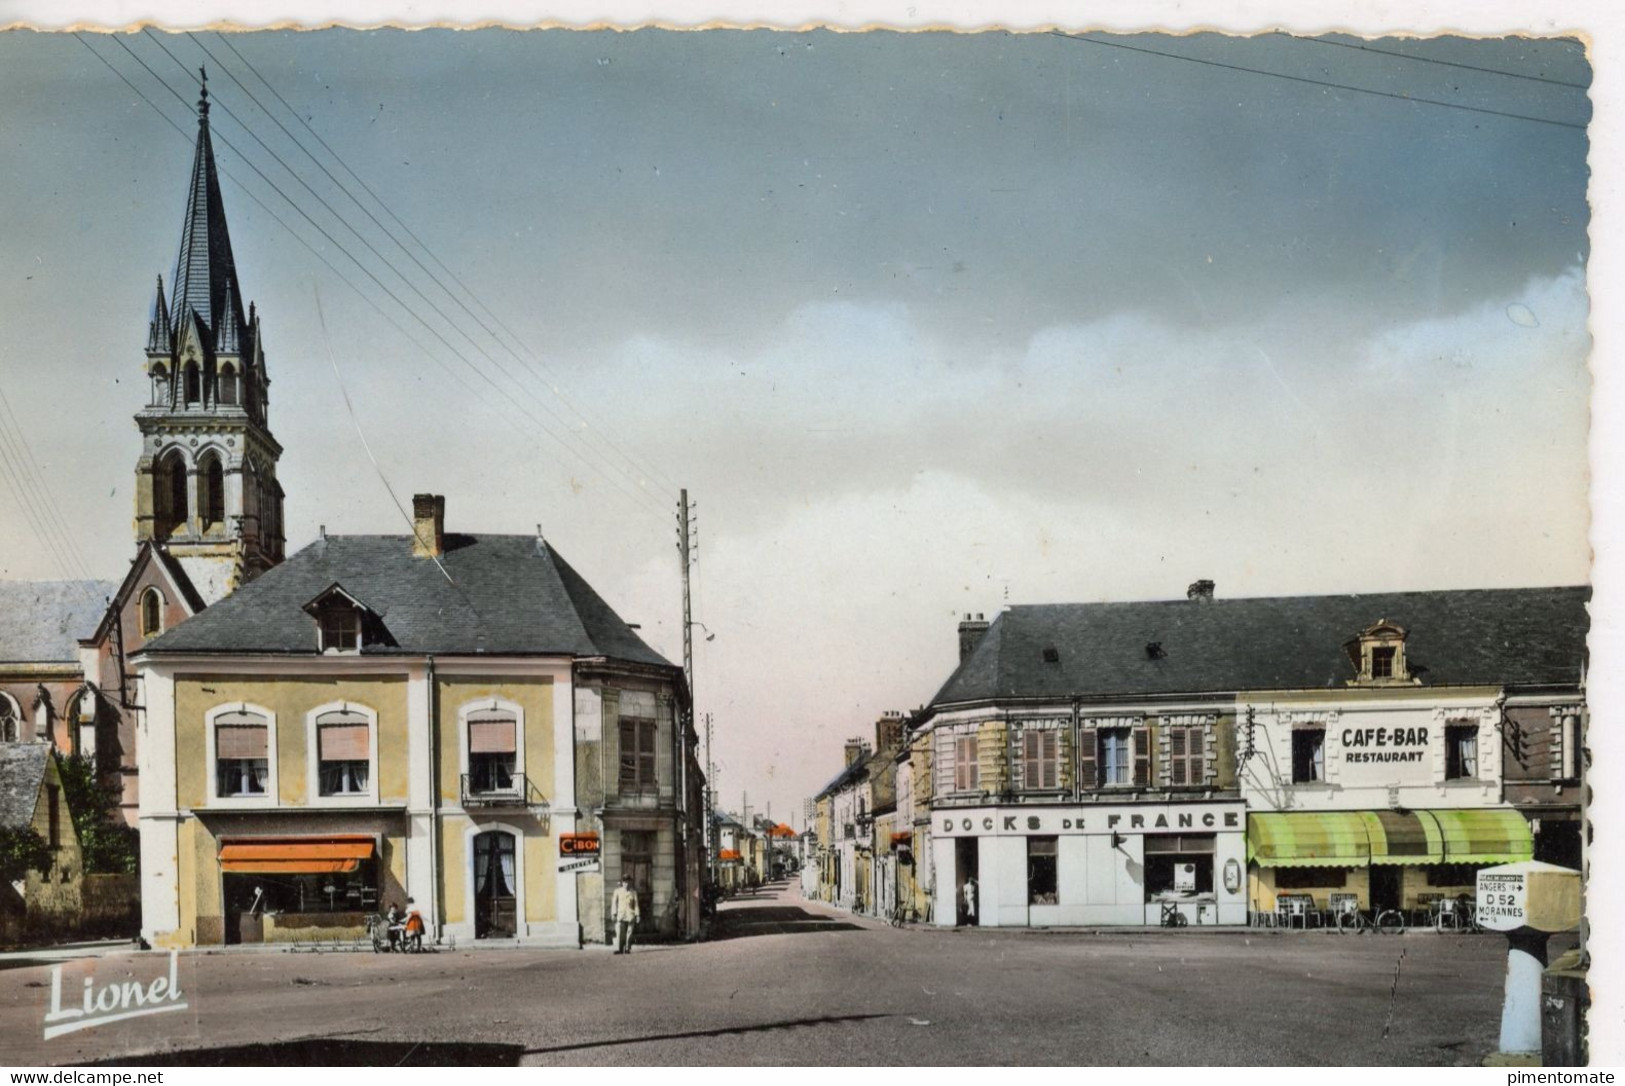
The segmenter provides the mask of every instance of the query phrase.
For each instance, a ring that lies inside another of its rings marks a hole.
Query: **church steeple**
[[[268,430],[266,379],[258,316],[245,316],[210,134],[206,72],[201,72],[197,138],[178,251],[167,300],[161,276],[148,327],[146,371],[152,384],[149,404],[135,416],[144,440],[137,467],[136,536],[163,545],[180,563],[208,603],[280,561],[284,554],[281,489],[274,472],[282,449]]]

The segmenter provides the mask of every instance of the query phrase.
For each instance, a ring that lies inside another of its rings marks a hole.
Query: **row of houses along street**
[[[1339,912],[1396,913],[1416,924],[1464,924],[1478,868],[1533,858],[1578,870],[1583,862],[1587,598],[1584,586],[1224,600],[1211,581],[1197,581],[1177,600],[1008,607],[990,622],[968,613],[958,626],[959,663],[929,702],[913,714],[890,712],[845,745],[844,764],[810,803],[816,816],[802,881],[807,893],[869,915],[914,917],[935,925],[1222,925],[1335,922]]]

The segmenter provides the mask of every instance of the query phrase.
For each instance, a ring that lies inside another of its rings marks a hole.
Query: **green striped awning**
[[[1371,843],[1371,862],[1375,864],[1430,864],[1443,862],[1445,853],[1443,835],[1429,812],[1400,812],[1381,810],[1361,812],[1366,824]]]
[[[1533,856],[1532,834],[1528,823],[1516,809],[1489,809],[1435,810],[1428,813],[1437,821],[1444,843],[1445,863],[1497,864],[1530,860]]]
[[[1344,812],[1306,812],[1249,814],[1247,839],[1248,859],[1263,867],[1329,866],[1346,867],[1366,866],[1370,861],[1370,841],[1361,811]]]
[[[1446,863],[1500,863],[1531,859],[1532,839],[1527,823],[1514,809],[1501,809],[1406,811],[1375,810],[1324,812],[1257,813],[1248,815],[1248,859],[1262,867],[1338,866],[1355,867],[1371,864],[1416,865]]]

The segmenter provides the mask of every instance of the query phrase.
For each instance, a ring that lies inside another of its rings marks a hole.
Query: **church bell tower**
[[[198,107],[198,136],[179,248],[167,298],[160,275],[149,326],[145,366],[150,388],[149,402],[135,417],[143,439],[136,471],[136,538],[159,545],[183,568],[206,604],[211,604],[284,558],[283,494],[275,473],[282,449],[268,429],[268,387],[258,316],[251,304],[244,313],[210,137],[206,73]]]

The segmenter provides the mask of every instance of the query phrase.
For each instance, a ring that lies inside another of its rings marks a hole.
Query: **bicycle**
[[[1359,932],[1371,930],[1384,934],[1402,934],[1406,926],[1405,914],[1399,909],[1373,910],[1374,915],[1368,918],[1365,913],[1357,909],[1349,909],[1340,913],[1337,919],[1338,930],[1342,933]]]

